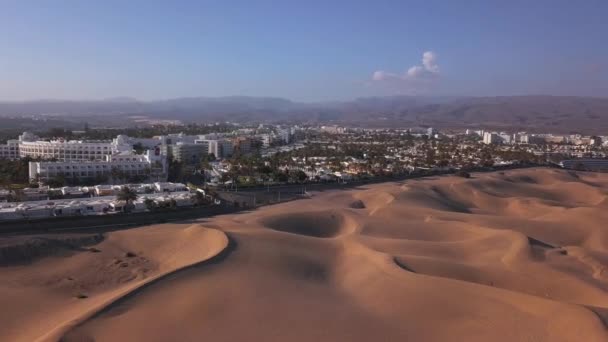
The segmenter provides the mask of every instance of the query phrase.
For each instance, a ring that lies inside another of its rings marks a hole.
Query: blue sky
[[[217,96],[232,95],[275,96],[304,101],[344,100],[362,96],[405,94],[490,96],[497,95],[532,94],[608,96],[608,0],[460,1],[228,1],[102,1],[0,0],[0,100],[15,100],[49,98],[74,99],[94,99],[123,96],[145,99],[157,99],[187,96]],[[431,53],[426,66],[422,60],[424,52]]]

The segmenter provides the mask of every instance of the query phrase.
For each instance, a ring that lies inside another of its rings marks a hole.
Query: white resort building
[[[88,179],[101,179],[130,178],[134,176],[138,176],[155,181],[162,181],[166,180],[168,167],[165,156],[161,155],[158,150],[148,150],[146,154],[140,155],[127,152],[105,155],[103,160],[78,160],[59,161],[55,162],[51,161],[38,161],[29,163],[29,177],[31,181],[45,182],[58,177],[62,177],[65,179],[75,179],[81,181]]]
[[[27,157],[45,159],[55,159],[61,161],[73,161],[102,160],[107,156],[119,152],[131,151],[132,145],[125,139],[120,136],[112,141],[104,141],[54,140],[48,141],[40,140],[36,135],[26,132],[19,137],[18,144],[19,157],[23,158]]]

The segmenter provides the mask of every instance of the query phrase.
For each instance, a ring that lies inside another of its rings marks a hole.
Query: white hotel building
[[[111,179],[117,170],[126,178],[134,176],[149,176],[148,179],[156,181],[165,181],[168,173],[168,167],[166,157],[160,153],[160,149],[153,146],[159,143],[160,139],[134,139],[121,135],[111,141],[76,141],[54,140],[46,141],[31,133],[25,132],[16,140],[10,140],[5,144],[0,146],[0,157],[13,160],[28,157],[42,160],[29,163],[29,177],[31,181],[37,180],[43,182],[61,176],[67,179],[83,180],[87,179],[106,178]],[[136,141],[152,148],[142,155],[132,154],[132,148]]]
[[[36,135],[26,132],[19,137],[18,144],[18,152],[20,158],[28,157],[46,159],[56,159],[60,161],[76,161],[99,160],[104,160],[106,156],[122,152],[131,151],[133,145],[123,136],[119,136],[112,141],[79,141],[73,140],[69,141],[59,140],[48,141],[40,140]]]
[[[109,155],[105,155],[103,160],[83,160],[45,161],[29,162],[29,177],[31,181],[39,181],[44,182],[57,177],[61,176],[67,179],[76,179],[81,180],[102,177],[112,178],[113,173],[117,170],[127,177],[136,176],[146,176],[150,179],[156,181],[165,181],[167,176],[167,169],[168,167],[165,156],[161,155],[158,150],[148,150],[146,154],[140,155],[125,152]]]

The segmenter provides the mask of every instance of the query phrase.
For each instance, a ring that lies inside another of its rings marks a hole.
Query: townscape
[[[608,338],[608,90],[608,0],[445,1],[26,1],[3,1],[0,10],[0,342],[168,342],[172,341],[355,342],[385,341],[458,342],[607,342]]]
[[[27,131],[0,146],[0,164],[6,171],[0,175],[2,182],[0,220],[147,211],[162,207],[180,207],[221,204],[221,200],[209,194],[219,191],[292,184],[344,183],[385,177],[400,177],[440,172],[462,172],[508,166],[552,165],[573,169],[602,170],[608,169],[606,157],[608,138],[599,136],[510,133],[479,130],[459,132],[440,132],[431,128],[397,129],[370,129],[335,126],[240,125],[227,123],[215,132],[213,125],[170,126],[171,131],[188,130],[189,134],[177,133],[132,138],[119,132],[113,140],[91,140],[100,134],[87,126],[82,132],[51,131],[54,135],[45,139]],[[126,189],[138,194],[131,202],[118,197]],[[200,194],[207,199],[202,201],[196,197]],[[206,134],[194,134],[198,129]]]

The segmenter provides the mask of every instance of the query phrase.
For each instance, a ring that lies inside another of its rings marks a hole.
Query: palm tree
[[[117,193],[116,198],[119,201],[125,201],[126,203],[125,210],[128,206],[129,210],[133,205],[133,201],[135,201],[138,197],[137,193],[128,187],[127,186],[123,186],[119,192]]]

